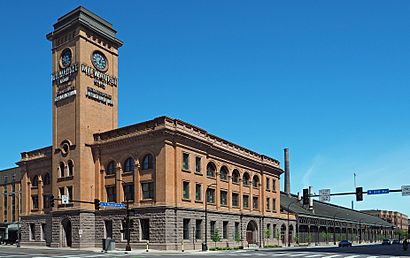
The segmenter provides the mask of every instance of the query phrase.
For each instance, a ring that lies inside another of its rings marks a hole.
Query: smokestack
[[[285,175],[284,190],[287,195],[290,195],[290,177],[289,160],[289,152],[288,148],[285,148],[284,150],[285,168]]]

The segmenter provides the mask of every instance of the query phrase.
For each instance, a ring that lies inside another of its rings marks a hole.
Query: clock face
[[[104,72],[107,70],[108,66],[107,60],[105,56],[99,51],[94,51],[91,58],[92,60],[92,62],[95,67],[96,68],[101,71]]]
[[[67,67],[71,64],[72,60],[72,54],[70,49],[69,48],[65,48],[67,49],[64,49],[61,55],[60,60],[60,64],[62,68],[66,68]]]

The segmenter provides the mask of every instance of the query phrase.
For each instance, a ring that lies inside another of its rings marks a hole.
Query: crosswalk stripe
[[[292,257],[302,256],[306,255],[306,253],[297,253],[295,254],[291,254],[287,256]]]
[[[286,253],[273,253],[269,256],[282,256],[286,255]]]
[[[322,254],[315,254],[306,256],[304,257],[315,257],[322,256]]]

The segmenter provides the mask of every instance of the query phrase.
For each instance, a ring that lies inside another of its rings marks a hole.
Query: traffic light
[[[363,201],[363,187],[356,187],[356,201]]]
[[[304,190],[303,188],[303,205],[309,205],[309,189],[305,188]]]
[[[95,209],[98,210],[100,209],[100,200],[98,199],[94,199],[94,201]]]
[[[54,207],[55,206],[55,202],[54,195],[50,195],[49,198],[49,202],[51,207]]]

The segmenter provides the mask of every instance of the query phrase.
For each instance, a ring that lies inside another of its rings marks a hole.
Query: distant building
[[[396,211],[380,210],[364,210],[361,212],[364,212],[371,215],[377,216],[382,219],[392,224],[396,227],[402,230],[407,231],[408,231],[409,220],[407,215],[401,213]]]
[[[284,213],[288,212],[295,215],[297,224],[296,235],[298,243],[322,243],[337,242],[343,239],[347,239],[358,243],[365,242],[375,242],[387,237],[393,237],[393,233],[394,226],[390,223],[379,218],[365,213],[329,203],[313,200],[313,208],[308,205],[303,205],[301,200],[298,196],[282,192],[280,197],[281,207]],[[283,228],[282,236],[286,232],[286,228]]]
[[[17,238],[17,233],[19,226],[19,219],[21,207],[20,205],[21,201],[21,196],[20,185],[21,179],[20,168],[10,168],[12,169],[1,170],[0,173],[0,242],[5,241],[15,241]]]

